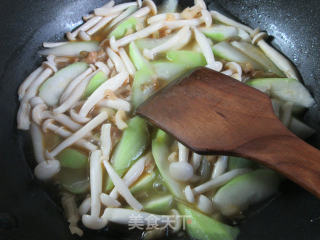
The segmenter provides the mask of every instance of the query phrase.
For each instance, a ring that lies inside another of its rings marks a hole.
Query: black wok
[[[42,61],[36,53],[42,42],[50,40],[54,41],[62,38],[64,32],[69,31],[81,22],[81,16],[85,15],[88,11],[103,4],[106,0],[52,0],[48,1],[40,0],[0,0],[1,16],[0,39],[0,102],[1,106],[0,129],[0,239],[12,240],[45,239],[50,240],[77,239],[70,235],[60,207],[55,202],[56,196],[45,191],[43,185],[34,179],[30,165],[33,160],[33,156],[28,135],[16,130],[16,122],[15,118],[18,105],[16,92],[20,82]],[[210,2],[210,6],[238,19],[252,27],[260,27],[274,37],[272,43],[294,62],[301,74],[307,87],[320,104],[320,59],[320,22],[318,18],[320,11],[320,5],[318,0],[307,0],[303,1],[289,0],[215,0]],[[304,240],[320,240],[320,201],[305,191],[290,182],[285,182],[282,186],[279,195],[269,201],[266,207],[249,211],[247,219],[240,224],[241,233],[239,240]],[[84,239],[139,239],[131,233],[123,234],[115,230],[113,234],[86,232]],[[308,123],[312,126],[319,129],[319,106],[314,106],[305,116]],[[314,145],[319,147],[319,134],[308,140]],[[185,5],[192,1],[179,1]]]

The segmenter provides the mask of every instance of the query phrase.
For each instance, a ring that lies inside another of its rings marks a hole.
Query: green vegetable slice
[[[142,191],[144,191],[150,188],[151,188],[153,183],[156,178],[156,173],[154,172],[152,172],[147,174],[137,181],[130,189],[131,193],[134,194],[138,193]]]
[[[213,53],[217,56],[223,59],[230,61],[232,61],[244,64],[248,63],[251,64],[254,69],[259,70],[264,70],[264,67],[260,64],[241,52],[241,51],[234,47],[230,44],[227,42],[222,42],[215,44],[212,49],[213,49]]]
[[[190,69],[202,66],[205,66],[207,63],[205,58],[202,53],[192,51],[184,50],[172,50],[167,52],[166,56],[169,61],[173,63],[180,64],[182,64],[186,67],[184,68]]]
[[[280,181],[280,177],[274,172],[270,170],[266,169],[259,169],[237,177],[232,180],[228,183],[219,189],[213,199],[215,206],[218,207],[222,214],[229,216],[238,214],[252,204],[257,203],[273,195],[277,191]]]
[[[119,176],[124,176],[123,175],[134,162],[143,154],[147,147],[149,142],[149,134],[148,127],[146,121],[139,117],[133,117],[128,123],[128,127],[124,131],[120,141],[116,147],[112,156],[111,160],[113,167]],[[110,191],[112,189],[113,185],[112,181],[108,178],[106,186],[106,191]]]
[[[172,195],[165,195],[167,196],[163,196],[152,199],[144,203],[143,204],[143,209],[148,212],[159,214],[166,214],[171,209],[174,199]]]
[[[132,29],[135,30],[136,25],[138,21],[137,20],[136,18],[132,17],[129,18],[119,24],[118,25],[109,35],[109,38],[113,36],[117,39],[122,38],[126,34],[128,30]]]
[[[265,70],[270,71],[276,74],[280,77],[285,77],[285,76],[281,70],[262,52],[259,48],[247,42],[241,41],[242,42],[234,41],[230,43],[232,44],[231,45],[235,47],[245,54],[247,55],[263,66]]]
[[[239,232],[238,228],[229,226],[220,222],[201,213],[191,208],[186,205],[179,202],[178,207],[179,212],[186,218],[186,228],[187,232],[191,238],[199,240],[235,240]]]
[[[165,184],[169,190],[171,194],[173,194],[176,198],[183,199],[185,198],[184,195],[183,191],[185,186],[180,183],[176,181],[170,176],[169,169],[169,164],[168,157],[170,153],[170,146],[173,140],[170,136],[163,131],[161,130],[157,130],[157,132],[154,137],[152,141],[152,153],[156,164],[160,174]]]
[[[261,78],[257,79],[254,79],[247,82],[248,85],[265,92],[269,93],[271,97],[287,102],[291,102],[298,106],[305,107],[307,108],[312,106],[315,102],[309,92],[302,83],[295,79],[287,78]]]
[[[77,150],[72,148],[67,148],[58,154],[57,158],[60,162],[62,167],[70,168],[75,169],[84,168],[87,166],[88,160],[88,156]]]
[[[53,106],[57,104],[63,92],[68,85],[72,80],[83,72],[88,68],[88,64],[83,62],[76,62],[64,68],[63,68],[57,72],[51,77],[44,82],[39,89],[39,95],[48,105]]]
[[[94,75],[89,82],[87,86],[83,95],[84,98],[86,98],[90,96],[99,86],[107,80],[107,76],[104,72],[100,71]]]
[[[214,26],[201,28],[201,30],[205,35],[213,40],[218,42],[223,41],[228,39],[237,37],[238,35],[238,31],[235,27],[231,26],[228,26],[220,24],[215,24]]]

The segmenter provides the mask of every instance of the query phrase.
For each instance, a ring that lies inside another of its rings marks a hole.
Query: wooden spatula
[[[194,71],[182,79],[174,82],[151,97],[136,110],[137,114],[146,118],[152,123],[172,135],[181,142],[194,151],[201,154],[217,154],[238,156],[255,160],[281,173],[320,198],[320,151],[301,140],[292,133],[278,120],[273,111],[271,101],[267,95],[232,78],[207,68],[201,68]]]

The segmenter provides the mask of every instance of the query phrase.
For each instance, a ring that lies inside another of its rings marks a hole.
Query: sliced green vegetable
[[[88,64],[83,62],[76,62],[60,70],[42,84],[39,90],[39,95],[48,105],[53,106],[57,104],[64,90],[67,86],[72,80],[73,79],[83,72],[88,68]]]
[[[172,51],[168,51],[166,55],[167,58],[171,63],[182,64],[186,67],[184,68],[190,69],[202,66],[205,66],[207,63],[205,58],[202,53],[192,51],[182,50],[170,50]]]
[[[259,70],[264,70],[264,67],[260,64],[241,52],[241,51],[234,47],[230,44],[227,42],[221,42],[216,44],[215,44],[212,49],[213,49],[213,53],[217,56],[223,59],[230,61],[232,61],[245,64],[246,63],[247,63],[251,64],[254,69]]]
[[[288,127],[294,134],[303,139],[306,139],[314,134],[316,131],[312,128],[305,124],[305,123],[294,117],[292,117]]]
[[[154,92],[155,88],[155,77],[154,73],[150,68],[144,67],[136,72],[134,78],[132,88],[132,97],[131,99],[132,103],[135,108],[137,107],[143,102]]]
[[[256,164],[252,161],[251,160],[239,157],[234,157],[230,156],[228,162],[228,169],[230,170],[242,168],[251,168],[256,166]]]
[[[151,188],[153,183],[156,178],[156,173],[154,172],[152,172],[147,174],[137,181],[130,189],[131,193],[134,194],[139,192],[144,191],[150,188]]]
[[[264,66],[265,70],[270,71],[276,74],[280,77],[285,77],[285,76],[281,70],[257,47],[247,42],[241,41],[242,42],[234,41],[230,44],[242,52],[250,57],[263,66]]]
[[[139,117],[133,117],[128,123],[128,127],[124,131],[120,141],[116,147],[111,160],[113,167],[117,173],[121,176],[125,173],[132,164],[143,154],[147,147],[149,142],[149,133],[146,121]],[[112,181],[108,178],[106,186],[106,192],[112,189],[113,185]]]
[[[175,63],[166,61],[156,61],[151,63],[156,75],[158,78],[166,81],[169,82],[177,78],[185,73],[189,70],[185,65],[179,63]]]
[[[88,156],[77,150],[72,148],[67,148],[57,155],[57,159],[59,160],[62,167],[70,168],[74,169],[85,168],[87,165],[88,160]]]
[[[150,64],[149,63],[142,55],[140,51],[136,45],[135,42],[132,42],[129,46],[129,55],[133,63],[137,69],[138,70],[145,68],[150,68]]]
[[[87,176],[86,169],[80,169],[62,168],[57,177],[58,182],[60,183],[63,188],[72,193],[77,194],[81,194],[86,193],[89,189],[90,184],[89,179]]]
[[[224,186],[220,188],[213,199],[215,206],[218,207],[222,214],[226,216],[230,216],[238,214],[252,204],[257,203],[273,195],[277,191],[280,181],[280,177],[274,172],[268,169],[259,169],[237,177],[232,180]]]
[[[284,101],[293,103],[298,106],[306,107],[307,108],[313,105],[315,102],[310,94],[303,84],[295,79],[285,78],[261,78],[259,79],[254,79],[248,82],[248,85],[265,92],[266,91],[270,93],[271,97]]]
[[[104,72],[100,71],[94,75],[89,82],[83,95],[84,98],[86,98],[90,96],[99,86],[107,80],[107,76]]]
[[[180,199],[185,199],[184,195],[183,190],[185,186],[178,182],[174,180],[171,176],[169,172],[169,164],[168,157],[170,153],[170,146],[172,143],[173,139],[163,131],[161,130],[157,130],[157,132],[152,141],[152,153],[156,164],[162,178],[166,186],[172,194],[176,197]]]
[[[203,240],[235,240],[239,232],[238,228],[229,226],[220,222],[201,213],[191,208],[186,205],[179,202],[178,205],[178,209],[181,214],[185,216],[186,220],[186,228],[187,232],[192,239]]]
[[[132,29],[135,30],[136,25],[138,21],[137,20],[136,18],[132,17],[129,18],[119,24],[118,25],[109,35],[109,38],[113,36],[117,39],[122,38],[126,34],[128,30]]]
[[[168,195],[164,196],[149,200],[149,201],[142,204],[144,210],[151,213],[162,214],[166,214],[171,208],[174,200],[172,195]]]
[[[99,44],[99,42],[95,41],[83,41],[79,42],[69,42],[60,46],[52,48],[39,51],[39,54],[44,55],[64,56],[65,57],[75,57],[79,56],[81,52],[92,52],[97,51],[100,49]]]
[[[237,37],[238,36],[238,32],[237,28],[220,24],[217,24],[210,27],[207,27],[201,28],[201,30],[205,35],[213,40],[218,42],[223,41],[228,39]]]
[[[157,46],[162,44],[168,40],[168,39],[172,37],[172,35],[168,35],[168,36],[160,38],[142,38],[135,41],[136,46],[141,50],[146,49],[151,49]]]

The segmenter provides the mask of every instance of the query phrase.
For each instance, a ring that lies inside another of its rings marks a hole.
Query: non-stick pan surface
[[[0,118],[0,239],[13,240],[51,240],[77,239],[70,235],[61,210],[54,201],[55,196],[44,191],[44,186],[34,178],[29,164],[33,162],[33,156],[28,135],[16,130],[16,122],[15,117],[18,106],[16,92],[19,85],[31,70],[38,66],[42,59],[36,53],[43,41],[63,39],[63,32],[69,31],[81,23],[81,16],[85,15],[90,10],[103,4],[103,0],[0,0],[0,6]],[[320,7],[318,0],[307,0],[303,1],[289,0],[216,0],[210,1],[210,7],[215,8],[253,27],[259,26],[274,37],[273,44],[290,58],[297,65],[306,85],[319,103],[320,99],[320,59],[320,41],[319,37],[320,27],[319,15]],[[269,202],[267,207],[249,212],[248,218],[240,225],[241,231],[239,240],[320,240],[320,201],[292,183],[286,182],[281,188],[279,196]],[[84,239],[135,239],[131,233],[123,235],[116,231],[111,235],[104,233],[86,232]],[[314,128],[319,128],[319,116],[318,107],[314,106],[306,115],[307,120]],[[319,137],[315,135],[310,141],[314,146],[319,146]],[[180,1],[184,6],[192,1]]]

